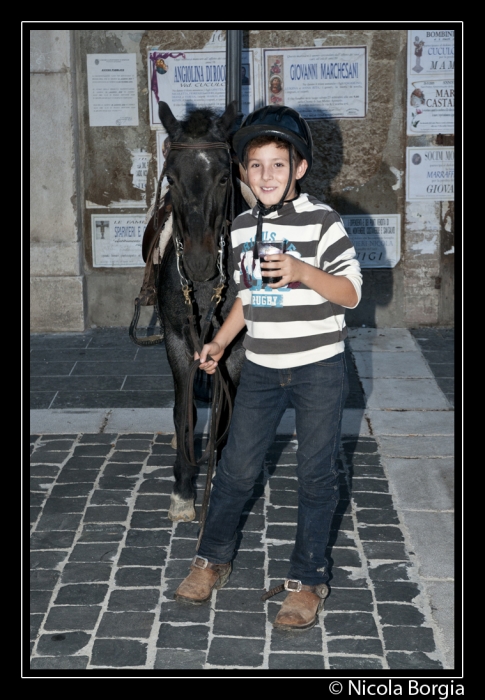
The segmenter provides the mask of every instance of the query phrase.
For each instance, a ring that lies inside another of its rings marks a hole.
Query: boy
[[[246,324],[246,358],[238,388],[229,435],[214,477],[209,508],[202,537],[189,574],[174,593],[177,600],[198,604],[209,600],[213,589],[223,587],[230,574],[238,522],[287,406],[295,408],[297,444],[298,526],[286,582],[266,594],[265,599],[284,589],[289,592],[273,624],[278,629],[301,631],[312,628],[327,596],[328,566],[325,556],[331,522],[338,500],[338,475],[336,460],[339,450],[341,416],[348,389],[344,352],[345,325],[344,308],[354,308],[360,301],[362,278],[355,251],[335,210],[300,191],[300,183],[311,169],[313,160],[311,131],[304,119],[294,110],[280,105],[260,108],[248,116],[234,136],[233,145],[246,174],[246,181],[258,201],[254,209],[238,216],[232,225],[231,244],[237,263],[235,277],[241,291],[229,315],[212,342],[202,348],[199,367],[212,375],[227,346]],[[285,240],[286,252],[266,256],[260,264],[257,253],[257,241]],[[264,271],[282,279],[266,285],[261,278]]]

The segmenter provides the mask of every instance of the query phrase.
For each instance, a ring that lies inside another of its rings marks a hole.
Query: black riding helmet
[[[233,147],[237,154],[240,163],[244,164],[246,147],[251,140],[262,135],[270,135],[281,138],[294,145],[299,154],[307,161],[308,165],[306,173],[299,181],[302,182],[311,169],[313,161],[313,143],[311,133],[307,123],[298,112],[289,107],[272,105],[263,107],[253,112],[246,117],[238,131],[233,136]]]

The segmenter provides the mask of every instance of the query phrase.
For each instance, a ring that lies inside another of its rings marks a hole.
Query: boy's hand
[[[218,365],[218,361],[222,358],[224,351],[218,343],[214,341],[203,346],[200,356],[196,351],[194,354],[194,360],[200,359],[199,368],[209,374],[214,374]],[[211,359],[207,359],[209,355]]]
[[[272,288],[279,288],[287,285],[293,282],[300,282],[304,267],[307,264],[292,255],[279,253],[272,255],[268,255],[263,259],[266,261],[261,263],[261,269],[272,272],[274,276],[282,276],[281,282],[267,285]]]
[[[355,308],[359,300],[358,295],[351,281],[345,277],[328,273],[289,254],[267,255],[261,266],[263,270],[271,271],[274,276],[282,276],[281,282],[267,285],[272,289],[276,289],[292,283],[299,282],[316,292],[326,300],[348,308]]]

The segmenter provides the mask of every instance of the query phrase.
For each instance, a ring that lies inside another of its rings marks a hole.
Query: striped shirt
[[[260,262],[257,258],[253,260],[253,249],[256,232],[258,208],[239,214],[232,225],[231,238],[235,264],[234,279],[239,288],[247,330],[244,343],[247,358],[256,364],[280,369],[300,366],[329,358],[344,351],[344,340],[347,334],[343,306],[330,302],[313,290],[298,282],[278,289],[262,286]],[[286,252],[331,274],[347,277],[355,287],[359,303],[361,296],[362,276],[354,248],[336,211],[308,194],[301,194],[298,199],[286,204],[279,210],[263,218],[263,241],[282,240],[286,241]]]

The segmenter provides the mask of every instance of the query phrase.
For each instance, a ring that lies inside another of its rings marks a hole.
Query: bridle
[[[163,334],[142,338],[137,336],[137,327],[142,306],[155,305],[160,316],[157,300],[158,266],[155,262],[153,256],[158,246],[161,231],[170,218],[172,222],[171,231],[171,236],[176,256],[177,269],[186,305],[191,307],[191,295],[193,288],[191,280],[186,276],[183,266],[183,244],[178,235],[173,224],[174,213],[169,191],[165,196],[163,207],[160,206],[161,200],[162,182],[165,176],[167,167],[167,158],[158,181],[153,215],[150,220],[153,224],[152,229],[154,233],[149,241],[144,259],[146,263],[142,287],[138,296],[135,300],[135,308],[133,318],[129,328],[129,334],[134,343],[142,347],[146,347],[162,343],[164,338]],[[214,305],[204,334],[204,338],[216,307],[221,300],[226,281],[226,277],[224,273],[224,249],[226,240],[228,236],[228,224],[234,219],[235,205],[231,178],[229,178],[224,205],[224,218],[219,238],[218,261],[219,281],[214,290],[214,294],[211,301]],[[179,149],[222,148],[228,151],[230,157],[230,146],[225,142],[202,142],[191,144],[175,142],[167,148]],[[227,220],[229,197],[231,204],[229,215],[231,221]],[[146,230],[142,244],[145,245]]]
[[[223,223],[219,237],[218,264],[219,280],[211,300],[215,302],[214,310],[211,315],[211,319],[217,305],[221,301],[221,297],[226,281],[223,265],[225,242],[228,236],[228,221],[227,217],[229,200],[231,201],[231,221],[233,216],[232,178],[229,176],[225,194]],[[197,142],[193,143],[169,142],[163,168],[158,183],[155,204],[154,224],[155,230],[158,230],[158,214],[160,206],[161,186],[166,170],[170,150],[189,150],[222,149],[226,150],[229,158],[229,165],[231,165],[231,152],[230,145],[226,142]],[[177,260],[177,269],[179,276],[182,290],[186,304],[191,305],[190,295],[193,287],[192,281],[186,275],[183,266],[183,241],[178,237],[177,227],[172,225],[172,237]],[[205,334],[200,340],[205,340]]]
[[[180,434],[184,436],[187,429],[187,442],[190,454],[186,455],[186,441],[182,440],[181,450],[185,459],[191,466],[196,467],[209,458],[204,494],[200,517],[200,529],[197,550],[201,541],[209,500],[216,449],[227,435],[232,415],[232,402],[229,388],[218,366],[213,376],[212,407],[210,429],[207,445],[200,458],[196,460],[194,447],[193,396],[194,379],[201,360],[194,360],[190,367],[186,385],[183,414],[185,422],[181,427]],[[178,235],[177,228],[173,220],[172,237],[176,258],[177,269],[186,308],[192,342],[196,351],[200,355],[215,312],[222,299],[222,294],[227,281],[224,269],[224,250],[228,233],[229,222],[227,218],[229,202],[231,205],[231,222],[234,217],[234,204],[231,174],[228,179],[224,201],[224,215],[219,237],[218,260],[217,264],[219,276],[217,284],[213,289],[210,305],[202,325],[200,333],[197,332],[197,321],[193,308],[193,283],[186,274],[183,264],[183,242]],[[164,165],[158,183],[155,203],[154,226],[158,231],[158,214],[160,206],[161,186],[166,170],[170,150],[188,150],[223,149],[227,151],[230,167],[232,163],[230,144],[222,142],[197,142],[193,143],[169,142]],[[227,408],[227,423],[223,433],[216,439],[221,418]]]

